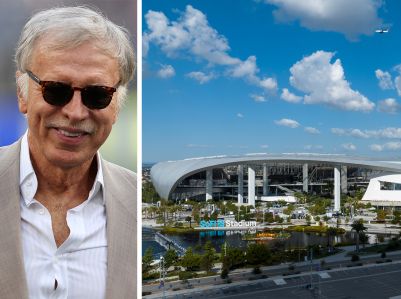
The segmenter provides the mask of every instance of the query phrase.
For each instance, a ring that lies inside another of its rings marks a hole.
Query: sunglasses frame
[[[61,82],[55,81],[42,81],[34,74],[28,70],[26,72],[30,78],[41,86],[42,95],[44,100],[51,105],[60,107],[64,106],[70,102],[73,97],[74,91],[79,90],[81,93],[81,98],[82,102],[87,108],[92,109],[103,109],[107,107],[111,102],[113,95],[116,91],[119,84],[118,82],[115,87],[111,87],[98,85],[90,85],[83,87],[75,87],[69,84]],[[45,96],[46,87],[50,84],[61,84],[65,86],[70,88],[73,92],[71,93],[71,97],[65,101],[59,104],[52,103],[52,102],[47,100]],[[104,105],[96,106],[91,103],[91,99],[86,99],[88,98],[83,95],[88,88],[99,88],[104,90],[107,94],[107,98],[108,102]]]

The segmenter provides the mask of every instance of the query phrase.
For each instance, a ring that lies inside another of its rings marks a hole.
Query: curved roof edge
[[[278,155],[268,154],[252,154],[254,155],[236,156],[219,156],[195,158],[175,161],[160,162],[154,165],[151,169],[151,180],[156,190],[162,198],[168,199],[173,191],[181,180],[193,174],[207,169],[232,165],[243,164],[257,164],[282,162],[299,163],[323,163],[331,165],[342,165],[358,167],[387,171],[393,173],[401,173],[401,161],[380,161],[366,158],[354,157],[339,155],[313,154],[282,154]]]

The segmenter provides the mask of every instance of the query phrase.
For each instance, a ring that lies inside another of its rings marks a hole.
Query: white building
[[[401,206],[401,174],[392,174],[374,178],[370,180],[368,187],[361,201],[366,201],[371,203],[372,205],[383,206]]]

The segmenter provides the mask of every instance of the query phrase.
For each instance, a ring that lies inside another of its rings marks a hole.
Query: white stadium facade
[[[204,157],[156,163],[151,169],[151,180],[156,190],[161,197],[169,200],[198,199],[209,200],[228,196],[237,200],[239,204],[255,205],[255,200],[269,201],[278,200],[294,201],[293,195],[296,190],[308,193],[320,193],[329,190],[334,200],[334,211],[339,211],[340,207],[341,194],[346,194],[359,186],[366,190],[362,200],[377,206],[384,206],[401,207],[401,162],[391,161],[384,161],[339,155],[319,154],[300,154],[290,153],[277,155],[271,154],[250,154],[242,156],[222,156]]]

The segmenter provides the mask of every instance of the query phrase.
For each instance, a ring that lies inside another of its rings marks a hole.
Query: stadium
[[[297,201],[293,194],[299,192],[330,195],[334,200],[334,211],[339,211],[342,194],[351,194],[357,190],[366,190],[362,200],[376,206],[382,206],[401,207],[401,162],[391,161],[381,161],[364,158],[325,154],[290,153],[281,155],[267,154],[250,154],[242,156],[223,156],[203,157],[157,163],[151,169],[150,176],[155,189],[162,198],[178,201],[188,199],[200,200],[223,199],[237,199],[240,206],[245,204],[255,206],[255,200],[268,201],[278,201],[283,200],[289,202]]]

